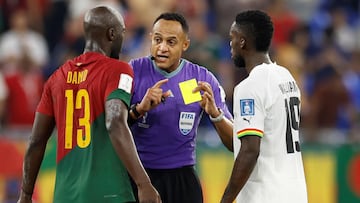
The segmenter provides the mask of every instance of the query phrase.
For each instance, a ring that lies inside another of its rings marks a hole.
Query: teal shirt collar
[[[184,66],[185,62],[185,60],[184,59],[180,59],[180,63],[178,67],[177,66],[176,70],[169,73],[159,68],[153,60],[152,61],[153,66],[157,72],[158,72],[164,76],[166,78],[170,78],[174,76],[181,71]]]

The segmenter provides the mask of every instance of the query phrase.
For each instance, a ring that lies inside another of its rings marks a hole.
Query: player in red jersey
[[[83,54],[65,63],[49,78],[44,88],[41,100],[38,106],[28,149],[25,155],[22,186],[19,203],[31,202],[35,182],[43,157],[47,142],[56,126],[58,140],[56,182],[53,202],[57,203],[82,202],[135,202],[127,173],[129,173],[135,181],[139,190],[138,194],[142,202],[161,202],[159,195],[152,185],[138,157],[130,130],[127,125],[128,108],[133,90],[133,71],[127,63],[118,60],[125,29],[124,21],[120,13],[109,7],[94,7],[85,14],[84,25],[86,44]]]

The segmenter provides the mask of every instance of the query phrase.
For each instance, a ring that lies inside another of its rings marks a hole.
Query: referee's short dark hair
[[[158,21],[162,19],[166,20],[175,21],[179,22],[181,25],[183,30],[187,35],[189,31],[189,27],[187,22],[183,15],[179,14],[180,13],[170,12],[165,12],[167,13],[163,13],[156,18],[153,24],[154,24]]]
[[[235,21],[237,26],[242,30],[243,30],[248,38],[253,39],[253,42],[257,51],[264,52],[268,51],[270,46],[273,35],[274,30],[273,23],[270,16],[264,12],[259,10],[248,10],[237,14],[236,19]]]

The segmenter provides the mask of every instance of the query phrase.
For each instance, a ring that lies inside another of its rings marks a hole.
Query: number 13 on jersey
[[[66,104],[66,113],[65,140],[64,144],[65,149],[73,149],[73,132],[74,126],[77,127],[76,132],[76,140],[77,146],[81,148],[85,148],[89,146],[91,140],[90,121],[90,108],[89,95],[87,89],[80,89],[74,96],[74,90],[65,90]],[[74,113],[75,109],[83,112],[75,115],[82,115],[82,117],[74,117]]]

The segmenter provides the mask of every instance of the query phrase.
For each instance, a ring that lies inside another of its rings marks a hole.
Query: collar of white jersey
[[[255,66],[250,72],[251,72],[256,69],[259,68],[266,66],[277,66],[276,62],[271,62],[269,63],[262,63],[258,65]]]

